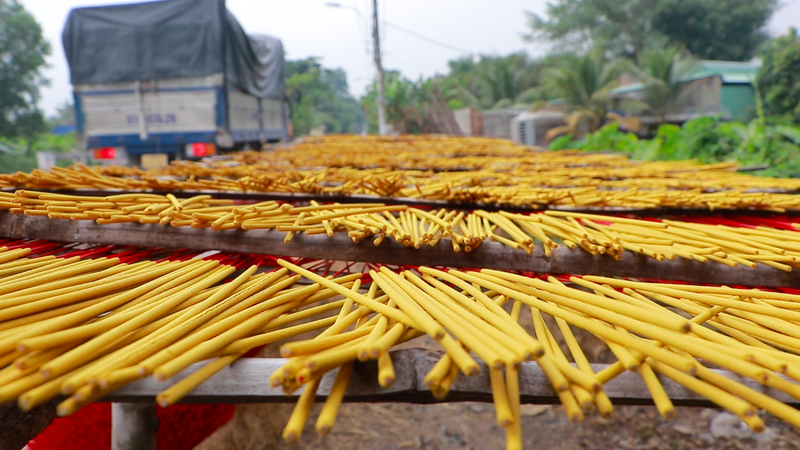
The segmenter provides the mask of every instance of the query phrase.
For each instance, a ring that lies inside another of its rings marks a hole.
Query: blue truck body
[[[246,35],[220,0],[172,0],[167,1],[75,9],[71,12],[64,30],[63,39],[71,74],[78,135],[89,155],[116,163],[138,163],[144,154],[166,154],[170,159],[195,158],[210,155],[226,149],[260,148],[263,143],[287,139],[290,134],[289,109],[284,92],[284,56],[281,42],[272,36]]]

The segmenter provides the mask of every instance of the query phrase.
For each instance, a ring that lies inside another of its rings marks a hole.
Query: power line
[[[386,21],[383,22],[393,28],[406,33],[413,36],[426,41],[430,43],[454,50],[462,53],[473,54],[473,52],[462,48],[447,44],[429,37],[420,34],[411,30],[405,28],[396,24]]]

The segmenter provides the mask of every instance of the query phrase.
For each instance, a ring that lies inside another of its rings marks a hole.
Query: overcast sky
[[[381,19],[390,22],[382,28],[384,68],[400,70],[405,76],[413,79],[446,72],[447,61],[466,54],[462,49],[476,53],[501,55],[524,49],[535,55],[541,55],[545,50],[533,44],[523,42],[520,36],[527,31],[523,10],[543,13],[546,0],[378,0]],[[366,52],[366,42],[369,38],[368,15],[371,0],[340,0],[341,4],[357,8],[360,15],[351,9],[326,7],[324,0],[227,0],[227,6],[247,32],[269,34],[279,37],[283,42],[288,59],[297,59],[312,56],[321,57],[323,66],[345,69],[352,95],[360,96],[374,75],[370,57]],[[51,80],[50,86],[42,89],[41,105],[48,115],[71,97],[68,70],[60,37],[69,10],[75,7],[119,3],[135,3],[127,0],[20,0],[42,26],[45,37],[53,47],[46,76]],[[800,29],[800,0],[782,0],[783,7],[767,25],[772,35],[784,34],[790,25]],[[389,24],[395,25],[446,45],[437,45],[401,31]]]

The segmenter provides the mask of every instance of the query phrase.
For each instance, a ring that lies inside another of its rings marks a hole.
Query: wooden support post
[[[156,450],[157,434],[159,424],[155,402],[151,401],[147,403],[112,403],[112,450]]]

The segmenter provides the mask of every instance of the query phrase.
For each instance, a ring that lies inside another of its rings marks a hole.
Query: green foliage
[[[629,152],[636,150],[639,146],[639,140],[636,135],[619,131],[616,121],[602,127],[595,132],[585,136],[581,148],[586,149],[613,149],[614,151]]]
[[[605,103],[607,96],[608,90],[615,85],[620,71],[605,60],[601,52],[593,51],[584,56],[572,55],[566,55],[557,66],[545,68],[544,79],[547,86],[555,91],[569,106],[589,108],[594,102]]]
[[[470,107],[480,110],[493,109],[510,106],[519,103],[530,103],[547,99],[543,91],[537,88],[541,83],[541,71],[544,64],[540,61],[533,60],[524,52],[519,52],[504,56],[481,55],[477,60],[472,57],[465,57],[448,62],[450,72],[439,80],[443,87],[444,94],[454,109],[465,107]]]
[[[6,139],[0,138],[0,143],[15,150],[18,153],[23,154],[27,153],[32,154],[39,151],[45,151],[59,153],[68,153],[74,151],[76,147],[76,136],[75,132],[58,135],[48,133],[44,134],[40,134],[32,138],[28,138]]]
[[[504,56],[494,56],[482,55],[478,58],[466,57],[450,61],[448,74],[415,81],[405,78],[397,71],[384,71],[385,102],[387,121],[392,124],[397,132],[414,134],[443,132],[443,125],[438,119],[449,110],[471,107],[477,110],[499,109],[531,104],[555,98],[555,94],[542,85],[542,68],[556,59],[533,60],[524,51]],[[376,90],[374,83],[360,100],[367,118],[368,132],[377,133]]]
[[[527,11],[528,20],[532,33],[525,37],[529,40],[543,40],[555,43],[560,49],[570,51],[587,51],[592,48],[601,48],[605,51],[617,56],[626,55],[638,56],[644,48],[662,45],[663,39],[657,34],[652,32],[651,22],[654,14],[656,1],[652,0],[557,0],[547,4],[546,18]]]
[[[683,44],[696,58],[715,60],[746,61],[754,56],[759,45],[768,38],[763,28],[779,2],[771,0],[659,0],[656,13],[653,18],[653,31],[665,35],[670,43]]]
[[[321,67],[316,58],[308,58],[303,60],[287,61],[286,70],[286,81],[287,95],[292,101],[292,120],[295,136],[307,135],[313,128],[324,126],[327,133],[358,133],[364,129],[364,115],[357,101],[349,94],[345,72],[341,69],[328,69]]]
[[[666,160],[691,159],[696,158],[703,162],[711,162],[729,160],[736,151],[738,140],[729,131],[726,123],[715,117],[703,117],[687,122],[681,128],[674,125],[661,126],[654,140],[661,144],[654,154],[652,150],[647,154],[638,154],[638,158],[652,157],[652,159]]]
[[[762,65],[757,77],[757,85],[763,96],[766,113],[771,115],[782,116],[800,125],[800,38],[795,30],[791,29],[787,35],[770,41],[761,51]]]
[[[753,56],[758,46],[766,37],[762,29],[777,4],[776,0],[556,0],[549,4],[544,17],[531,13],[527,13],[532,32],[526,37],[530,40],[545,40],[556,44],[560,49],[573,51],[599,47],[609,54],[633,56],[637,61],[646,48],[657,48],[672,44],[684,44],[697,58],[728,60],[747,60]]]
[[[389,72],[385,84],[385,102],[387,121],[395,126],[400,133],[418,134],[423,132],[425,112],[428,107],[428,102],[422,81],[415,83],[401,76],[399,72]],[[377,115],[377,106],[370,109]]]
[[[449,62],[449,73],[422,80],[412,81],[395,72],[387,72],[385,78],[387,119],[399,133],[421,133],[436,129],[434,109],[439,91],[444,105],[451,110],[468,107],[486,110],[524,106],[534,109],[546,101],[559,100],[567,114],[566,125],[552,132],[576,135],[597,130],[608,121],[608,110],[621,111],[634,116],[642,114],[659,117],[663,125],[667,116],[685,106],[687,98],[698,94],[695,88],[679,81],[698,69],[696,58],[741,60],[751,58],[756,47],[765,37],[762,28],[776,6],[776,0],[552,0],[543,16],[527,12],[531,31],[527,40],[545,40],[556,44],[555,50],[568,50],[574,53],[554,53],[542,59],[532,59],[524,51],[500,57],[486,55],[463,57]],[[796,50],[798,57],[781,75],[784,89],[793,88],[794,97],[782,94],[775,95],[800,113],[800,83],[796,82],[800,69],[800,50]],[[624,72],[645,85],[643,90],[623,99],[611,99],[611,92]],[[656,155],[663,150],[657,143],[675,139],[668,126],[654,141],[629,145],[641,152]],[[376,93],[374,87],[361,100],[372,133],[377,129],[375,106]],[[570,146],[573,141],[560,139],[556,145]],[[680,151],[692,153],[683,146]]]
[[[673,125],[661,125],[653,139],[638,139],[635,135],[620,131],[615,123],[608,124],[581,141],[567,140],[553,140],[550,149],[576,148],[585,151],[616,151],[629,153],[633,159],[651,160],[679,160],[696,159],[704,163],[734,160],[745,166],[768,164],[769,169],[758,171],[758,175],[781,177],[800,177],[800,127],[766,123],[762,118],[755,119],[746,124],[738,122],[725,122],[717,117],[702,117],[687,122],[681,127]]]
[[[695,60],[683,56],[683,45],[675,45],[662,49],[647,49],[642,52],[640,67],[632,70],[634,74],[644,86],[642,93],[644,103],[649,110],[660,118],[660,122],[664,124],[666,114],[677,106],[689,95],[694,93],[685,89],[680,80],[695,70],[696,66]]]
[[[76,132],[71,132],[69,133],[60,135],[48,134],[39,135],[31,142],[30,151],[46,151],[58,153],[67,153],[75,151],[76,147]]]
[[[397,132],[403,134],[416,134],[436,132],[435,126],[430,120],[433,111],[436,107],[432,105],[433,98],[442,97],[440,83],[447,83],[447,80],[436,78],[414,82],[404,77],[397,71],[385,71],[384,76],[384,98],[387,123],[392,125]],[[366,95],[362,97],[361,102],[367,117],[368,127],[368,132],[375,135],[378,131],[377,112],[377,92],[376,85],[372,84],[368,89]],[[445,107],[453,107],[443,101]]]
[[[73,101],[67,101],[58,106],[54,115],[47,118],[47,125],[50,130],[56,126],[76,125],[76,121],[74,105]]]
[[[593,131],[605,121],[606,114],[611,104],[611,89],[617,85],[619,75],[623,72],[631,69],[629,61],[620,59],[608,62],[600,51],[593,51],[583,56],[571,55],[565,55],[557,66],[544,69],[544,79],[545,85],[549,91],[561,98],[570,109],[577,111],[587,120],[589,131]]]
[[[563,150],[572,148],[576,148],[575,145],[580,143],[573,141],[573,136],[571,133],[556,138],[551,141],[548,146],[548,149],[554,151]]]
[[[39,96],[39,86],[45,83],[40,71],[46,66],[44,57],[50,53],[49,44],[43,39],[41,27],[17,0],[0,0],[0,136],[11,138],[19,136],[32,136],[45,130],[45,125],[43,116],[36,106]]]
[[[37,161],[35,155],[20,155],[0,154],[0,173],[5,174],[15,173],[19,171],[24,172],[29,172],[36,168],[37,168]]]
[[[36,152],[43,151],[61,153],[68,153],[75,150],[76,136],[74,132],[62,135],[41,134],[29,139],[24,138],[10,139],[0,138],[0,148],[12,153],[0,152],[0,173],[13,173],[18,171],[29,172],[37,167]]]

